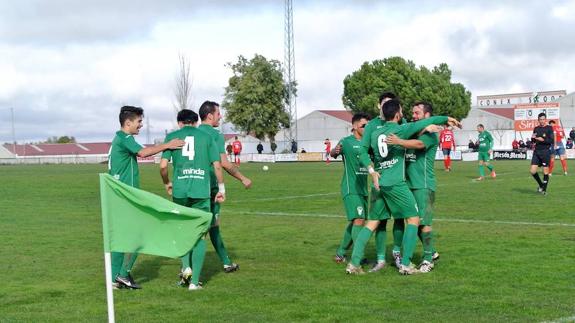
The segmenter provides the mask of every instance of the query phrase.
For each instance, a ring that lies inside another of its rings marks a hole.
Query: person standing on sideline
[[[439,140],[440,140],[442,152],[444,157],[444,167],[447,172],[451,171],[451,158],[450,154],[452,150],[455,151],[456,147],[453,131],[450,127],[448,127],[441,131]]]
[[[493,166],[489,162],[492,151],[493,145],[493,138],[489,132],[485,130],[484,126],[482,124],[478,124],[477,129],[479,133],[478,138],[478,149],[479,171],[480,177],[475,180],[480,181],[484,179],[485,175],[484,167],[487,167],[491,173],[491,177],[496,179],[496,174]]]
[[[539,185],[537,191],[545,196],[547,193],[547,188],[549,180],[549,163],[551,152],[551,148],[554,142],[554,132],[551,126],[546,125],[546,114],[541,112],[538,116],[538,126],[533,129],[532,140],[535,144],[533,155],[531,162],[530,173]],[[544,176],[542,182],[538,173],[538,167],[542,167]]]
[[[330,161],[331,143],[329,139],[330,138],[326,138],[324,142],[326,155],[326,164],[329,164],[330,162]]]
[[[240,156],[242,149],[242,145],[237,136],[235,136],[235,140],[232,144],[234,156],[234,161],[239,167],[240,163]]]
[[[163,144],[146,147],[145,148],[136,142],[133,136],[138,134],[143,125],[143,119],[144,111],[141,107],[127,106],[123,106],[120,111],[119,118],[121,129],[117,131],[109,151],[108,168],[109,174],[123,183],[136,188],[140,188],[139,171],[137,157],[146,157],[154,155],[167,149],[177,149],[183,146],[185,142],[179,139],[175,139]],[[130,273],[137,257],[137,253],[111,252],[112,268],[112,276],[115,288],[122,288],[139,289],[141,288],[133,279]]]
[[[262,154],[263,150],[263,146],[261,142],[259,142],[256,149],[257,149],[258,154]]]

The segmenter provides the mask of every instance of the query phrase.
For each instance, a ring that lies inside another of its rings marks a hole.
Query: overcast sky
[[[172,107],[174,80],[178,65],[178,52],[186,55],[191,61],[193,104],[195,110],[206,98],[220,102],[231,71],[224,64],[236,61],[238,54],[250,58],[256,53],[282,61],[284,49],[284,1],[101,0],[97,1],[53,0],[0,0],[0,142],[11,141],[10,107],[15,109],[16,138],[19,142],[43,140],[51,136],[71,135],[84,142],[111,140],[118,127],[117,115],[120,107],[125,104],[142,106],[151,125],[152,138],[162,137],[163,130],[172,128],[174,116]],[[477,95],[544,90],[575,90],[575,1],[294,1],[294,23],[298,113],[300,117],[316,109],[342,109],[343,77],[358,69],[363,62],[398,55],[430,68],[445,61],[453,72],[453,81],[463,83],[472,93],[472,103]],[[145,142],[145,129],[139,141]]]

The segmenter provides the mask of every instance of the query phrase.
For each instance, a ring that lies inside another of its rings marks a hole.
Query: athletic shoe
[[[401,254],[400,252],[392,252],[392,253],[394,260],[394,264],[396,268],[400,268],[402,259]]]
[[[547,195],[547,192],[544,190],[543,191],[542,189],[541,194],[545,196]]]
[[[424,260],[421,264],[419,268],[419,271],[422,273],[428,273],[433,270],[434,266],[433,262],[431,262]]]
[[[192,274],[192,270],[189,266],[179,273],[180,280],[178,283],[179,286],[184,287],[188,287],[190,283],[190,281]]]
[[[399,270],[399,274],[404,275],[412,275],[420,273],[420,271],[415,268],[411,266],[408,266],[400,265]]]
[[[196,285],[192,283],[190,283],[188,289],[188,290],[192,291],[199,290],[203,289],[203,288],[200,284]]]
[[[137,289],[141,289],[141,288],[138,284],[134,282],[130,275],[128,277],[124,277],[118,276],[115,281],[118,283],[118,287],[121,288]]]
[[[345,263],[347,262],[347,258],[345,256],[341,256],[336,254],[333,259],[335,262],[339,264],[340,263]]]
[[[475,179],[476,181],[480,181],[484,180],[484,177],[481,176]]]
[[[542,193],[543,192],[543,188],[542,187],[538,187],[537,190],[538,193]]]
[[[490,176],[493,178],[496,178],[497,175],[496,175],[495,171],[492,171]]]
[[[121,289],[121,288],[120,284],[116,282],[112,282],[112,289],[117,290]]]
[[[346,268],[346,273],[348,274],[361,275],[365,274],[365,273],[361,266],[355,267],[353,264],[349,263]]]
[[[435,251],[432,256],[432,260],[433,262],[437,261],[440,257],[440,254],[436,251]]]
[[[377,263],[367,272],[372,273],[374,273],[379,271],[383,269],[384,269],[385,265],[386,265],[385,261],[377,261]]]
[[[234,272],[238,270],[239,270],[239,265],[235,263],[230,264],[232,265],[224,265],[224,269],[225,273],[229,273]]]
[[[568,174],[565,170],[564,175],[565,176],[569,175]]]

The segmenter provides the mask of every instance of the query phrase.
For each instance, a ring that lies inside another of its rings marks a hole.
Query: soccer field
[[[431,273],[413,276],[400,276],[391,265],[378,273],[359,276],[346,276],[344,264],[335,264],[332,259],[346,223],[339,193],[342,164],[290,163],[270,164],[267,172],[261,171],[262,164],[242,164],[241,171],[254,181],[252,190],[246,190],[226,175],[228,199],[222,209],[222,235],[233,260],[242,266],[238,272],[225,274],[210,243],[202,277],[205,290],[194,292],[175,286],[180,260],[142,255],[136,263],[133,275],[144,289],[115,291],[116,318],[118,322],[299,321],[339,321],[530,322],[575,320],[575,200],[575,177],[559,175],[560,167],[550,181],[548,197],[535,193],[536,185],[528,172],[528,161],[495,161],[498,178],[476,183],[477,163],[454,162],[452,173],[444,173],[437,162],[438,183],[434,228],[440,259]],[[107,319],[99,193],[97,173],[106,171],[106,165],[48,165],[44,166],[0,166],[0,248],[1,252],[0,321],[51,321],[56,322],[103,321]],[[157,165],[141,166],[143,189],[165,196]],[[388,224],[388,263],[391,259],[391,224]],[[422,247],[418,244],[414,262],[420,263]],[[374,244],[372,239],[366,256],[374,258]],[[570,161],[569,168],[575,170],[575,163]]]

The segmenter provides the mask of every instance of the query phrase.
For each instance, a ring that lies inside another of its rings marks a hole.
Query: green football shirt
[[[360,140],[356,139],[354,135],[350,135],[340,140],[338,145],[341,145],[341,152],[344,164],[344,172],[341,183],[341,191],[342,197],[349,195],[357,195],[366,196],[368,195],[367,188],[367,177],[368,173],[366,168],[361,168],[359,164],[359,159],[361,144]]]
[[[361,141],[361,145],[366,149],[366,152],[370,147],[370,142],[371,134],[376,130],[382,128],[386,121],[381,119],[379,116],[375,118],[370,120],[366,125],[364,129],[363,136]]]
[[[225,145],[225,140],[223,135],[218,130],[211,126],[206,124],[201,124],[198,129],[208,134],[212,139],[215,142],[216,148],[219,154],[226,154]],[[212,190],[217,189],[218,184],[213,167],[210,168],[211,186]]]
[[[434,124],[443,124],[447,122],[447,117],[437,116],[415,122],[399,124],[394,122],[386,122],[383,127],[372,132],[369,140],[370,146],[373,150],[375,155],[374,166],[375,170],[381,174],[379,181],[379,186],[392,186],[405,181],[405,156],[406,150],[402,146],[396,145],[388,145],[386,142],[387,135],[394,134],[403,139],[407,139],[419,132],[429,125]],[[360,158],[362,165],[370,165],[369,155],[362,149]]]
[[[436,182],[434,170],[434,164],[436,153],[439,143],[438,135],[434,133],[425,133],[417,138],[417,139],[423,142],[425,149],[407,150],[406,157],[407,185],[412,189],[429,189],[435,192],[436,188]]]
[[[140,187],[139,171],[137,161],[137,154],[143,147],[135,141],[133,136],[120,130],[116,132],[116,135],[113,140],[109,151],[108,162],[108,170],[110,175],[128,185],[138,188]]]
[[[485,130],[483,132],[479,133],[478,137],[479,145],[478,152],[487,152],[492,149],[493,145],[493,138],[489,132]]]
[[[173,139],[181,139],[185,141],[185,145],[181,149],[171,150],[165,150],[162,155],[162,159],[172,160],[173,166],[173,177],[172,181],[174,198],[192,198],[199,199],[210,198],[210,189],[211,185],[210,174],[211,163],[221,160],[215,144],[215,143],[209,135],[202,131],[192,126],[186,126],[168,134],[165,139],[165,144]]]

